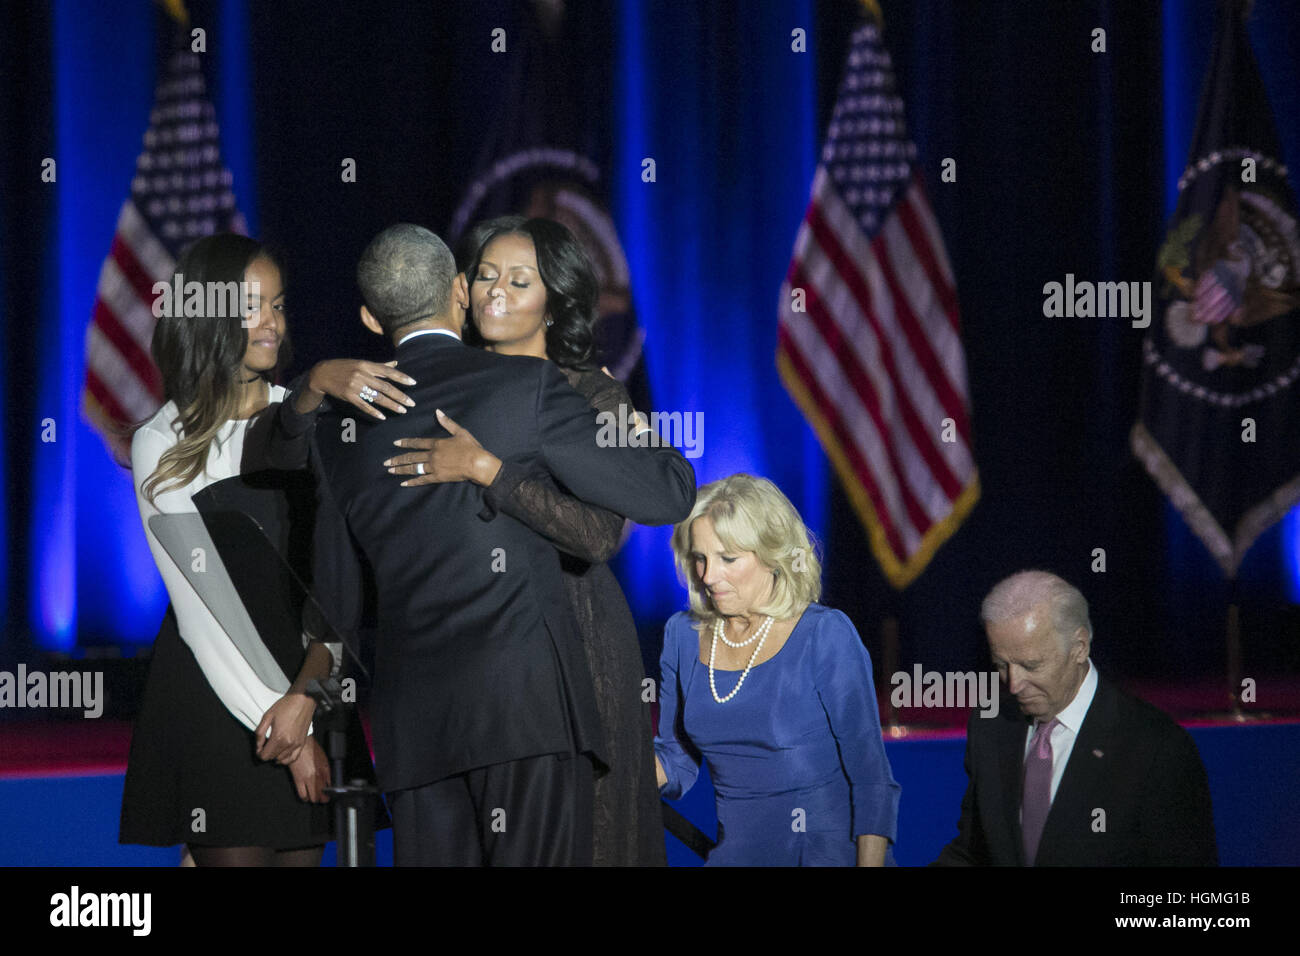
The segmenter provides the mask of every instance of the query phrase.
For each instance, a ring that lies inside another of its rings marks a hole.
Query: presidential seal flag
[[[1261,79],[1249,44],[1240,2],[1223,2],[1189,162],[1178,183],[1180,199],[1157,259],[1154,318],[1144,342],[1140,416],[1130,435],[1134,452],[1231,580],[1252,543],[1300,499],[1300,245],[1297,235],[1297,212]]]
[[[600,126],[608,112],[607,92],[593,76],[580,74],[557,76],[552,66],[563,59],[558,47],[589,35],[590,23],[572,24],[563,3],[538,0],[514,8],[522,41],[506,62],[499,107],[492,110],[493,124],[477,132],[483,143],[467,188],[453,213],[445,235],[462,262],[469,256],[473,224],[493,217],[512,214],[553,219],[570,230],[589,257],[600,286],[594,334],[598,359],[627,389],[635,408],[649,409],[652,405],[643,346],[645,339],[632,299],[630,270],[619,232],[608,206],[609,181],[604,169],[612,133]]]

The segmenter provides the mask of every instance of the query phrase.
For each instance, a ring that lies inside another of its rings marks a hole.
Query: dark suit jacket
[[[1039,845],[1036,866],[1086,866],[1217,865],[1217,854],[1206,772],[1190,735],[1156,707],[1129,695],[1099,674],[1098,686],[1072,750],[1049,813]],[[958,835],[935,860],[936,865],[1025,865],[1019,816],[1026,735],[1030,721],[1022,715],[1014,698],[1004,696],[997,718],[982,718],[973,710],[969,721],[965,765],[970,782],[963,800]],[[1104,831],[1099,830],[1102,820],[1095,811],[1104,810]]]
[[[600,760],[599,727],[589,671],[563,590],[559,558],[554,546],[523,524],[484,505],[483,489],[466,481],[403,488],[381,463],[401,451],[392,444],[397,438],[446,436],[434,414],[440,408],[498,457],[553,476],[576,496],[647,525],[684,520],[695,501],[693,467],[672,447],[598,447],[596,413],[551,363],[534,358],[502,356],[465,346],[448,335],[417,336],[397,348],[398,367],[418,382],[404,391],[417,403],[411,411],[377,422],[346,408],[323,412],[315,425],[313,453],[319,484],[314,594],[325,613],[345,635],[358,627],[362,604],[362,557],[373,572],[377,619],[372,716],[376,769],[385,791],[421,786],[471,769],[549,753],[588,752]]]

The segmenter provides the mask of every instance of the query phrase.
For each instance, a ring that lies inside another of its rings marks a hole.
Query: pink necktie
[[[1038,723],[1024,767],[1022,806],[1022,831],[1025,865],[1034,865],[1042,832],[1051,804],[1052,754],[1050,737],[1053,730],[1060,722],[1054,718],[1047,724]]]

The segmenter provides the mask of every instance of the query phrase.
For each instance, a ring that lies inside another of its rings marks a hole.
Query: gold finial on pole
[[[883,15],[878,0],[859,0],[860,3],[867,15],[874,20],[877,26],[883,27]]]
[[[180,26],[188,26],[190,21],[190,17],[183,0],[159,0],[166,11]]]

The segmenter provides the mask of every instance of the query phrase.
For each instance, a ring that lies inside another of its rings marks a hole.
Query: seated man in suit
[[[574,865],[590,864],[593,774],[601,737],[591,679],[564,591],[558,552],[546,539],[511,517],[486,508],[481,487],[464,481],[404,488],[388,480],[382,463],[396,452],[394,440],[412,434],[445,435],[435,411],[466,427],[491,453],[539,473],[548,472],[576,496],[645,524],[666,524],[685,519],[695,500],[694,471],[672,447],[600,447],[596,413],[548,360],[496,354],[461,344],[467,289],[443,240],[421,227],[403,224],[386,229],[366,248],[358,268],[365,327],[392,340],[399,370],[416,381],[404,390],[415,403],[408,413],[379,421],[345,409],[325,411],[316,422],[312,451],[319,487],[314,592],[324,612],[345,635],[357,629],[362,603],[362,558],[373,574],[377,612],[372,724],[377,774],[391,809],[398,865]]]
[[[1088,657],[1092,633],[1085,597],[1064,580],[1043,571],[1023,571],[1002,581],[986,596],[981,612],[993,662],[1020,707],[1002,706],[995,717],[982,718],[973,710],[969,721],[965,765],[970,782],[963,800],[958,836],[941,852],[936,865],[1063,865],[1084,866],[1217,865],[1217,853],[1206,773],[1191,736],[1157,708],[1128,695],[1098,673]]]

